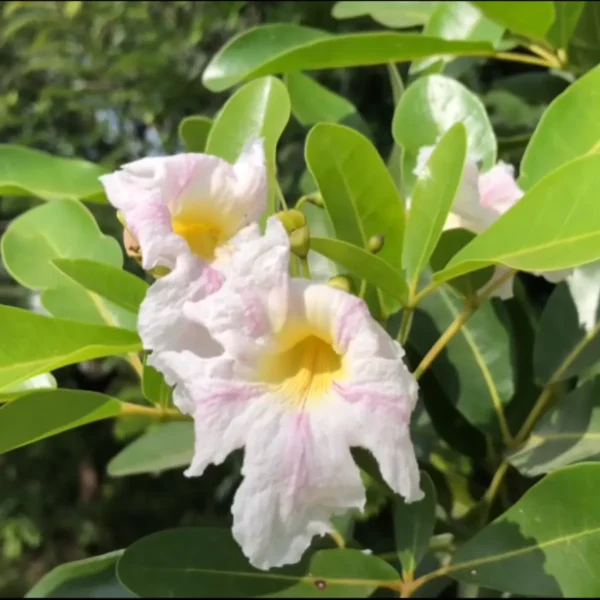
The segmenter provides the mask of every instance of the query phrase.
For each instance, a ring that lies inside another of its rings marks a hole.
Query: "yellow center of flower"
[[[263,357],[259,370],[259,379],[272,385],[275,392],[285,399],[295,404],[303,404],[321,400],[330,390],[333,383],[344,378],[343,358],[336,351],[328,335],[322,335],[306,328],[302,329],[288,327],[277,337],[276,350]]]
[[[234,223],[232,218],[214,211],[208,211],[186,210],[173,217],[172,222],[173,231],[185,239],[193,252],[208,262],[212,262],[215,258],[215,250],[230,239],[237,231],[237,223]]]

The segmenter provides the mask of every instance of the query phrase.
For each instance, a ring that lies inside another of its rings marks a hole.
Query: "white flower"
[[[479,170],[476,157],[468,156],[462,180],[451,210],[444,227],[445,230],[459,228],[463,228],[478,234],[482,233],[502,215],[518,202],[524,194],[515,180],[513,166],[501,161],[483,174]],[[414,173],[420,175],[433,151],[433,145],[420,148]],[[514,277],[511,277],[493,292],[493,296],[508,300],[513,294]],[[568,270],[534,273],[542,276],[552,283],[556,283],[564,279],[573,270]],[[497,266],[493,278],[497,279],[507,272],[507,267]]]
[[[174,268],[177,257],[188,250],[208,263],[213,263],[218,256],[218,250],[222,247],[247,224],[257,221],[267,207],[267,174],[262,140],[253,140],[246,145],[239,158],[233,165],[216,156],[196,153],[187,153],[166,157],[150,157],[123,165],[122,169],[100,178],[111,204],[122,211],[126,224],[140,244],[143,267],[148,270],[158,265]]]
[[[379,462],[381,473],[391,488],[411,502],[421,499],[418,468],[409,433],[409,420],[418,397],[418,385],[403,363],[404,351],[370,315],[363,301],[329,285],[288,277],[289,238],[277,218],[269,218],[266,234],[260,237],[257,225],[246,228],[244,244],[233,252],[227,279],[218,291],[199,301],[184,304],[184,315],[209,332],[223,353],[206,357],[193,348],[160,353],[149,360],[190,401],[185,407],[195,421],[195,453],[186,476],[200,476],[209,464],[222,462],[231,451],[244,447],[243,481],[233,502],[233,534],[252,564],[262,570],[299,561],[314,536],[333,531],[330,518],[351,508],[364,509],[366,492],[349,449],[357,445],[370,450]]]

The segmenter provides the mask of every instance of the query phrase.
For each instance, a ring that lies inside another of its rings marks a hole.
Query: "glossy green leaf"
[[[597,174],[600,168],[600,155],[591,155],[568,163],[546,177],[524,195],[521,200],[456,255],[442,272],[436,274],[435,279],[446,280],[494,263],[525,271],[535,272],[560,270],[588,263],[600,258],[600,208],[597,201],[598,181]]]
[[[479,9],[469,2],[463,1],[450,1],[448,2],[441,2],[432,14],[423,31],[423,35],[449,40],[459,40],[484,41],[496,46],[503,36],[504,28],[484,16]],[[435,56],[419,61],[413,62],[410,69],[410,73],[418,73],[430,68],[437,62],[439,66],[437,70],[441,71],[446,63],[451,61],[453,57]]]
[[[66,365],[99,357],[124,354],[141,350],[141,343],[136,332],[116,328],[84,324],[77,322],[42,316],[29,311],[7,306],[0,306],[0,340],[11,340],[10,344],[0,345],[0,390],[24,381],[38,374],[44,373]]]
[[[463,123],[467,132],[467,151],[469,155],[480,157],[485,171],[496,163],[497,145],[495,136],[484,107],[480,100],[464,86],[453,79],[440,75],[422,76],[410,86],[403,95],[395,110],[392,125],[392,132],[396,143],[404,149],[403,158],[403,184],[405,190],[410,190],[415,179],[414,170],[419,149],[424,146],[431,146],[436,144],[440,136],[457,123]]]
[[[554,3],[550,1],[529,1],[519,0],[518,2],[492,1],[473,2],[488,18],[516,33],[532,39],[543,40],[555,19]]]
[[[585,3],[583,10],[575,28],[568,50],[569,63],[569,67],[579,72],[584,72],[589,69],[596,67],[600,61],[600,27],[597,26],[600,19],[600,3],[588,0]]]
[[[53,259],[53,264],[65,275],[91,292],[129,311],[134,314],[138,313],[140,305],[144,298],[149,286],[144,280],[122,269],[106,264],[84,259]]]
[[[560,0],[554,2],[555,20],[547,34],[548,41],[556,48],[566,49],[574,33],[586,2],[582,1],[570,1]]]
[[[253,28],[233,38],[213,57],[203,74],[203,83],[210,91],[217,92],[230,88],[240,82],[270,74],[383,64],[390,62],[403,62],[440,54],[465,55],[490,55],[492,46],[484,42],[447,41],[415,34],[384,32],[375,32],[335,35],[324,31],[291,24],[273,24]]]
[[[528,145],[521,164],[520,186],[527,191],[544,177],[567,162],[588,155],[600,153],[600,103],[593,101],[600,89],[600,64],[571,85],[555,99],[544,113]]]
[[[121,411],[122,404],[117,399],[97,393],[79,390],[70,390],[58,389],[36,391],[21,397],[0,408],[0,454],[80,426],[92,422],[117,416]]]
[[[368,283],[377,287],[402,303],[406,302],[408,295],[408,289],[404,277],[383,259],[349,243],[340,240],[311,237],[311,249],[344,267]]]
[[[457,410],[474,426],[488,433],[498,433],[506,404],[510,401],[514,392],[513,351],[510,334],[505,325],[506,318],[501,302],[487,302],[483,303],[450,341],[440,356],[434,361],[431,368],[440,386]],[[447,286],[442,286],[422,299],[415,314],[410,340],[421,355],[425,354],[447,328],[460,314],[464,300]]]
[[[41,151],[14,145],[1,144],[0,149],[0,195],[9,196],[33,196],[44,200],[71,199],[106,203],[106,198],[98,178],[107,171],[98,165],[79,159],[57,157]]]
[[[357,550],[322,550],[290,567],[261,571],[251,567],[228,530],[213,528],[180,528],[159,532],[141,539],[127,549],[117,565],[118,578],[127,588],[141,597],[153,598],[168,597],[203,597],[214,598],[267,596],[272,597],[369,597],[379,582],[399,579],[398,573],[389,565],[376,557],[366,555]]]
[[[71,200],[56,200],[50,203],[40,205],[26,212],[10,223],[2,239],[1,247],[3,261],[7,270],[20,284],[31,289],[41,291],[41,302],[48,312],[54,316],[92,323],[113,325],[133,329],[137,328],[135,315],[87,290],[57,269],[52,260],[59,258],[88,259],[117,267],[122,265],[122,253],[117,241],[101,232],[91,213],[81,203]]]
[[[285,81],[290,96],[292,112],[301,124],[307,126],[322,122],[343,123],[366,134],[368,133],[368,127],[354,105],[344,97],[331,91],[310,77],[302,73],[290,73],[285,76]]]
[[[145,473],[159,473],[166,470],[187,467],[191,462],[194,450],[194,423],[181,422],[183,423],[174,422],[160,425],[148,431],[131,443],[110,461],[107,467],[108,474],[113,477],[117,477]]]
[[[559,284],[552,294],[545,307],[541,317],[535,343],[533,359],[534,371],[537,378],[543,382],[555,382],[580,374],[600,361],[600,263],[593,263],[575,270],[565,281]]]
[[[178,131],[186,152],[202,153],[205,151],[208,138],[211,128],[213,124],[213,120],[208,117],[199,115],[187,117],[180,122]]]
[[[600,581],[594,568],[600,547],[600,509],[596,497],[597,484],[600,473],[600,463],[589,463],[568,467],[550,474],[534,486],[509,510],[478,533],[458,550],[449,568],[449,575],[464,581],[523,596],[556,597],[572,598],[581,597],[597,597],[600,593]]]
[[[123,549],[106,554],[64,564],[57,567],[47,574],[26,594],[25,598],[127,598],[134,597],[129,591],[120,584],[116,576],[116,563],[123,553]]]
[[[57,383],[54,377],[51,373],[42,373],[31,378],[16,384],[3,388],[0,392],[0,403],[10,402],[21,396],[29,393],[35,390],[40,389],[57,388]]]
[[[442,138],[425,165],[422,173],[415,183],[407,223],[402,254],[402,259],[409,286],[416,290],[420,275],[427,266],[442,233],[443,228],[462,179],[466,159],[467,141],[465,127],[460,123],[456,123]]]
[[[564,397],[543,416],[533,430],[524,446],[508,455],[509,462],[524,475],[530,477],[536,477],[577,462],[598,460],[600,456],[600,378],[586,382]]]
[[[158,371],[149,365],[145,361],[144,364],[142,380],[142,391],[145,397],[152,403],[165,407],[171,406],[172,401],[172,389],[165,381],[163,375]]]
[[[343,126],[331,124],[321,124],[314,127],[308,135],[306,143],[306,162],[317,182],[326,208],[338,238],[361,248],[366,248],[372,236],[381,235],[384,239],[383,247],[376,255],[399,272],[402,266],[401,252],[404,229],[404,204],[394,183],[383,161],[369,140],[354,130]],[[397,300],[387,299],[382,296],[382,305],[387,312],[395,312],[398,307]]]
[[[377,22],[387,27],[394,28],[404,28],[422,25],[427,23],[432,13],[441,2],[430,1],[395,1],[381,2],[370,0],[372,1],[337,1],[333,7],[332,14],[336,19],[346,19],[369,15]]]
[[[237,159],[246,143],[254,137],[264,138],[264,146],[269,176],[270,213],[275,211],[276,170],[276,148],[280,137],[289,120],[291,108],[287,89],[281,81],[273,77],[265,77],[242,86],[232,95],[220,111],[210,131],[206,146],[206,152],[220,157],[232,163]]]
[[[408,504],[400,497],[394,496],[394,527],[397,551],[404,573],[414,573],[428,549],[430,540],[433,534],[435,525],[436,495],[435,487],[430,477],[425,471],[420,471],[420,484],[425,497],[419,501]]]

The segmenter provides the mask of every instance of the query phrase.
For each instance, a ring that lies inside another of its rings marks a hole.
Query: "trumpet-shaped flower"
[[[121,169],[100,178],[111,203],[122,212],[127,225],[139,243],[144,268],[148,270],[158,265],[173,269],[178,256],[188,250],[207,263],[213,263],[219,256],[219,250],[243,227],[259,218],[267,207],[267,174],[262,140],[254,140],[248,143],[234,164],[212,155],[193,153],[185,153],[167,157],[149,157],[123,165]]]
[[[270,218],[265,236],[260,236],[256,226],[247,227],[245,243],[232,253],[227,279],[218,291],[199,301],[184,304],[184,315],[210,334],[223,353],[207,357],[193,348],[159,353],[149,359],[186,398],[186,409],[195,421],[195,453],[186,476],[200,476],[210,463],[221,463],[232,450],[244,447],[243,480],[233,501],[233,534],[252,564],[263,569],[298,562],[314,536],[332,531],[330,516],[354,508],[364,508],[365,490],[349,448],[366,447],[379,462],[381,473],[392,489],[410,501],[420,500],[419,475],[408,424],[418,396],[418,385],[403,363],[403,349],[373,320],[362,300],[330,286],[288,276],[289,239],[279,220]]]
[[[521,199],[524,194],[515,180],[513,166],[501,161],[484,173],[480,173],[475,157],[468,157],[466,162],[462,180],[444,229],[463,228],[478,234],[484,231]],[[502,299],[507,299],[513,296],[514,277],[511,277],[495,290],[493,295]],[[419,175],[433,151],[434,147],[428,146],[420,149],[414,174]],[[570,273],[571,269],[538,273],[552,283],[560,281]],[[499,265],[496,269],[495,278],[501,277],[508,269]]]

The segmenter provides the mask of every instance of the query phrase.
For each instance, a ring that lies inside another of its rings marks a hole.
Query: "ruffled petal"
[[[517,184],[514,175],[514,166],[499,161],[496,165],[479,177],[479,192],[482,205],[494,211],[498,217],[511,208],[524,194]]]
[[[212,336],[221,343],[229,354],[247,363],[266,345],[273,330],[286,317],[288,279],[289,239],[285,230],[277,218],[271,217],[268,221],[265,236],[255,236],[258,225],[253,225],[240,236],[247,241],[235,248],[229,258],[226,270],[226,281],[219,291],[199,302],[188,303],[183,307],[186,317],[206,327]]]
[[[244,479],[236,494],[232,508],[234,520],[233,534],[251,564],[262,570],[298,562],[316,534],[322,535],[332,530],[330,518],[351,508],[364,509],[365,493],[358,469],[352,459],[346,439],[344,424],[336,410],[324,409],[317,414],[276,410],[277,403],[267,397],[253,405],[247,417],[253,423],[248,435],[242,472]]]
[[[209,464],[221,464],[230,453],[244,446],[248,424],[245,415],[249,407],[249,401],[259,392],[251,385],[244,385],[239,382],[244,376],[231,358],[224,356],[208,359],[202,359],[190,352],[164,352],[152,356],[150,361],[152,365],[163,373],[167,382],[175,387],[174,401],[179,409],[186,414],[191,414],[194,419],[195,438],[194,453],[191,465],[185,472],[186,477],[200,476]]]
[[[183,252],[177,259],[176,266],[169,274],[153,283],[140,307],[138,319],[138,330],[145,349],[157,352],[169,350],[176,351],[190,350],[200,357],[216,356],[222,353],[222,348],[202,325],[185,317],[183,307],[186,302],[199,301],[217,291],[223,283],[223,275],[205,264],[188,252]]]

